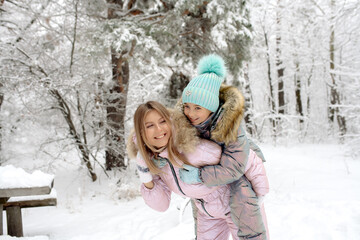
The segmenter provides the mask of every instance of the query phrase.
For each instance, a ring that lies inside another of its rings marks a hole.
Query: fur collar
[[[236,141],[238,134],[238,129],[243,118],[244,113],[245,109],[245,101],[243,96],[241,92],[235,87],[222,84],[220,88],[220,91],[219,95],[220,101],[224,103],[221,107],[224,109],[221,118],[218,122],[215,128],[211,133],[211,138],[217,142],[224,142],[226,146],[231,142]]]
[[[197,129],[191,125],[186,116],[180,111],[174,110],[170,110],[171,114],[171,118],[173,125],[173,133],[175,133],[174,138],[175,142],[174,143],[177,148],[180,152],[187,153],[193,152],[194,151],[196,146],[200,143],[197,131]]]
[[[126,146],[126,150],[128,155],[130,159],[135,159],[138,151],[137,145],[134,141],[135,137],[135,131],[136,130],[132,129],[129,134]]]
[[[174,139],[174,143],[177,148],[179,152],[185,153],[189,153],[194,151],[196,146],[199,144],[199,138],[197,135],[197,130],[190,123],[187,119],[185,115],[180,111],[176,111],[171,109],[167,109],[170,111],[172,124],[172,132]],[[138,151],[136,142],[134,136],[136,131],[132,130],[131,131],[128,138],[127,145],[127,152],[130,159],[135,159]]]

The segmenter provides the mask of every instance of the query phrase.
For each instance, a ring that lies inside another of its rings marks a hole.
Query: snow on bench
[[[0,235],[3,235],[2,227],[3,223],[2,218],[2,210],[6,210],[8,233],[11,236],[22,237],[23,235],[22,221],[21,208],[49,206],[56,206],[57,202],[55,189],[53,189],[54,180],[54,176],[50,174],[47,174],[37,170],[30,174],[26,172],[22,169],[10,165],[6,166],[0,166]]]
[[[37,170],[32,173],[27,173],[24,169],[15,167],[12,165],[8,165],[4,166],[0,166],[0,191],[3,191],[15,189],[21,189],[40,188],[45,187],[43,188],[50,187],[51,189],[54,179],[54,175],[45,173]],[[1,193],[0,197],[3,197]]]

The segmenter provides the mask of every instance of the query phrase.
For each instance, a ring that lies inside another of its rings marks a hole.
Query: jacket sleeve
[[[215,186],[228,184],[233,182],[239,179],[244,175],[250,149],[249,142],[246,136],[244,129],[240,126],[238,132],[238,136],[237,141],[231,143],[223,147],[223,151],[221,155],[220,163],[218,165],[206,166],[200,168],[200,175],[201,179],[205,185],[210,186]]]
[[[151,189],[146,188],[144,184],[141,184],[141,193],[146,204],[153,209],[157,211],[163,212],[167,210],[169,207],[171,199],[171,192],[167,185],[162,181],[160,177],[156,175],[153,180],[155,186]]]
[[[257,155],[254,151],[250,150],[248,162],[246,166],[245,175],[247,178],[251,183],[253,189],[257,195],[258,196],[262,196],[266,195],[269,191],[269,183],[265,169],[262,159],[258,156]]]
[[[200,139],[200,143],[196,146],[195,151],[190,153],[186,153],[185,155],[187,159],[193,166],[198,167],[204,166],[207,165],[215,165],[219,164],[222,151],[221,147],[219,145],[212,141],[204,139]]]
[[[254,151],[255,152],[257,156],[261,158],[263,162],[266,162],[265,158],[260,148],[250,139],[248,139],[249,143],[249,145],[250,149]]]

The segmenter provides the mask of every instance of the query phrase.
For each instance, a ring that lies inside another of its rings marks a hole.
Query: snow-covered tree
[[[356,31],[360,26],[357,21],[359,17],[359,3],[355,1],[289,1],[281,0],[281,6],[278,5],[278,1],[256,1],[251,7],[251,19],[255,32],[254,45],[251,51],[253,56],[249,69],[249,77],[252,89],[256,111],[255,116],[259,129],[272,129],[272,120],[277,117],[268,113],[274,113],[281,101],[275,93],[279,91],[279,82],[266,83],[278,77],[277,58],[280,49],[283,73],[285,105],[285,114],[282,118],[282,131],[286,136],[302,139],[307,138],[317,140],[324,140],[330,137],[346,135],[349,123],[347,119],[351,114],[346,110],[351,102],[356,102],[355,94],[348,93],[358,90],[356,86],[348,89],[347,81],[353,82],[357,80],[354,74],[358,68],[359,56],[354,53],[358,50],[357,44]],[[269,133],[274,134],[270,131],[266,131],[261,135],[265,136]],[[281,44],[277,41],[281,37]],[[265,119],[271,120],[267,124]],[[353,80],[349,80],[350,74]],[[280,19],[281,25],[278,24]]]
[[[30,119],[44,123],[56,125],[55,130],[49,133],[47,142],[63,140],[65,148],[69,143],[79,151],[81,161],[86,167],[93,181],[97,178],[93,168],[93,161],[97,159],[93,153],[98,147],[99,134],[96,138],[89,138],[92,132],[97,134],[91,116],[96,112],[93,89],[93,83],[88,80],[94,78],[93,71],[89,74],[90,64],[86,64],[81,54],[78,50],[77,39],[85,33],[81,31],[85,19],[81,15],[82,10],[79,1],[64,1],[60,3],[53,1],[31,0],[27,1],[5,1],[2,9],[4,19],[11,19],[3,25],[2,45],[5,54],[2,59],[2,78],[6,80],[4,87],[10,95],[5,95],[5,99],[8,103],[15,99],[22,101],[24,118]]]

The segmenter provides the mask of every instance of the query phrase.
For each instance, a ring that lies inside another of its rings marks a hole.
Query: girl
[[[184,163],[187,166],[198,166],[218,164],[221,152],[221,148],[213,142],[197,138],[196,131],[187,121],[183,114],[173,115],[162,105],[156,102],[151,101],[139,106],[134,115],[134,123],[135,133],[130,134],[127,148],[129,156],[136,159],[138,167],[140,178],[143,183],[141,186],[141,192],[146,204],[157,211],[164,211],[168,209],[171,198],[171,192],[188,197],[194,200],[198,210],[197,215],[197,240],[210,239],[227,240],[231,232],[233,240],[238,239],[237,235],[238,229],[231,218],[230,209],[230,185],[208,187],[203,184],[187,184],[181,181],[179,177],[179,171]],[[250,170],[258,169],[257,165],[263,162],[253,153],[249,158],[249,171],[245,174],[248,174],[250,179],[254,179],[260,176]],[[262,181],[267,181],[265,173],[261,175],[266,178]]]
[[[250,178],[245,174],[249,158],[252,154],[251,147],[263,160],[264,158],[260,149],[246,137],[245,133],[240,124],[243,117],[244,109],[244,98],[237,88],[229,86],[221,85],[226,73],[224,62],[221,57],[214,55],[209,55],[201,59],[198,66],[198,76],[191,80],[183,92],[182,97],[182,102],[177,106],[178,112],[185,114],[191,124],[195,126],[199,133],[200,137],[212,140],[220,145],[223,149],[219,165],[205,166],[199,168],[192,166],[185,166],[180,171],[180,176],[183,181],[188,184],[203,183],[207,186],[221,186],[225,184],[229,184],[231,191],[231,197],[230,201],[232,218],[239,229],[237,236],[241,239],[269,239],[265,213],[263,205],[259,200],[269,189],[268,182],[264,182],[256,184],[263,190],[253,189],[249,183]],[[256,182],[252,180],[253,188]]]

